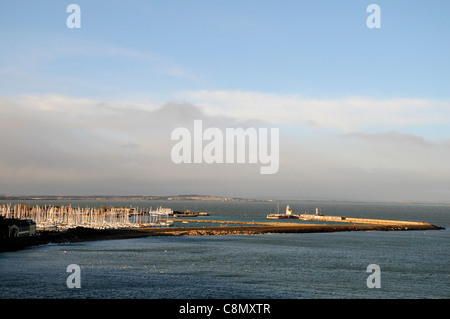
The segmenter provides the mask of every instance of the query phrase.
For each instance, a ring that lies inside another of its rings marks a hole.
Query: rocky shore
[[[20,250],[29,247],[43,245],[51,243],[59,244],[60,243],[68,243],[86,241],[120,239],[139,237],[143,237],[146,235],[127,229],[108,229],[102,230],[78,227],[64,232],[48,231],[42,231],[37,235],[25,237],[13,237],[0,239],[0,252]]]
[[[231,226],[209,227],[181,227],[159,228],[153,227],[143,228],[110,229],[100,230],[80,227],[61,232],[44,231],[38,235],[27,237],[4,238],[0,240],[0,252],[21,250],[28,247],[42,245],[52,243],[68,243],[88,241],[120,239],[146,237],[153,236],[195,236],[240,235],[266,234],[277,233],[300,233],[323,232],[354,231],[394,231],[417,230],[437,230],[443,228],[433,225],[424,223],[420,225],[415,224],[411,225],[333,225],[295,224],[286,224],[280,223],[276,225],[271,222],[266,225],[251,225]]]

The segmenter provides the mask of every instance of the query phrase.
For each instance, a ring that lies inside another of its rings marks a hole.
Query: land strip
[[[228,224],[224,226],[200,227],[148,227],[113,229],[96,229],[79,227],[62,232],[49,231],[45,231],[36,236],[7,238],[0,240],[0,251],[13,251],[23,249],[28,247],[52,243],[70,243],[88,241],[120,239],[146,237],[155,236],[203,236],[226,235],[245,235],[264,234],[287,233],[335,232],[346,231],[394,231],[417,230],[437,230],[443,228],[426,223],[407,222],[384,224],[356,224],[334,225],[308,224],[274,222],[262,223],[231,221],[217,221],[202,221],[211,223]],[[197,220],[192,220],[192,222],[200,222]]]

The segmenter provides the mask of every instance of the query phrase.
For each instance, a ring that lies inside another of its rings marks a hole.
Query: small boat
[[[206,212],[200,212],[199,211],[198,216],[209,216],[210,214]]]

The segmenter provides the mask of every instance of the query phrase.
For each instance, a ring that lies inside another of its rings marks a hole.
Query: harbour
[[[162,312],[169,317],[241,317],[260,314],[276,318],[313,311],[328,318],[342,312],[363,315],[355,306],[391,314],[390,305],[376,308],[360,299],[411,299],[412,305],[392,307],[402,318],[419,309],[418,299],[450,299],[450,88],[449,1],[282,1],[200,1],[4,1],[1,7],[0,112],[0,297],[5,305],[3,314],[62,316],[61,309],[84,316],[142,312],[150,317]],[[88,305],[65,301],[65,306],[26,302],[30,299],[88,299]],[[331,308],[310,299],[337,299]],[[285,308],[275,300],[292,300],[292,308]],[[179,300],[177,308],[161,299]],[[342,299],[359,299],[352,307]],[[448,309],[427,308],[439,315]],[[117,302],[122,299],[135,300],[129,304]]]
[[[7,298],[102,298],[159,298],[283,298],[319,299],[324,298],[448,298],[447,278],[448,274],[449,205],[289,201],[280,203],[284,208],[287,204],[295,211],[313,211],[320,206],[322,212],[333,212],[333,216],[343,216],[383,220],[422,221],[445,228],[436,230],[426,225],[399,226],[344,223],[294,219],[286,220],[267,220],[266,215],[274,210],[274,202],[197,202],[135,201],[53,201],[54,206],[91,207],[169,207],[175,211],[208,211],[210,216],[173,218],[173,227],[138,227],[109,229],[72,228],[65,231],[50,231],[38,236],[15,238],[30,244],[18,250],[0,252],[0,297]],[[66,288],[66,266],[73,263],[81,265],[82,288],[75,290]],[[366,266],[375,262],[381,267],[382,289],[368,289],[366,285]],[[46,200],[20,203],[35,206],[45,206]]]
[[[207,219],[200,219],[198,214],[182,214],[180,219],[172,209],[159,207],[155,210],[140,210],[130,207],[118,207],[82,208],[62,205],[58,206],[2,205],[0,209],[0,218],[7,220],[11,217],[36,223],[36,231],[27,236],[14,236],[8,230],[8,236],[4,235],[0,247],[0,251],[12,251],[50,243],[68,243],[99,240],[124,239],[158,236],[207,236],[230,235],[282,234],[295,233],[320,233],[362,231],[372,231],[439,230],[444,228],[425,222],[392,220],[335,216],[325,216],[321,214],[311,215],[295,215],[288,205],[286,209],[291,219],[297,219],[297,222],[251,220]],[[210,213],[199,216],[210,217]],[[191,216],[197,219],[183,218]],[[314,223],[304,223],[309,221]]]
[[[200,227],[160,227],[142,226],[138,228],[131,227],[100,229],[80,227],[72,228],[65,231],[41,231],[38,235],[23,237],[6,238],[1,240],[0,245],[0,252],[5,251],[13,251],[23,249],[29,247],[53,243],[57,244],[90,241],[124,239],[159,236],[209,236],[242,235],[278,234],[301,233],[322,233],[339,232],[362,231],[388,231],[439,230],[444,228],[426,223],[405,223],[345,225],[328,225],[306,224],[280,223],[264,223],[229,221],[200,221],[200,223],[210,223],[223,224],[220,226]],[[224,224],[235,224],[232,226],[222,226]]]

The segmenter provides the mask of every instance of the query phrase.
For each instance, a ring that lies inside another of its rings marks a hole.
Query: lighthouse
[[[288,216],[292,215],[292,210],[289,206],[289,204],[286,208],[286,215],[290,215]]]

